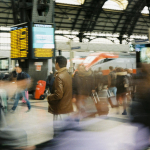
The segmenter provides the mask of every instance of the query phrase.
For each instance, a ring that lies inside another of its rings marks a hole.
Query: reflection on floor
[[[26,131],[28,136],[28,145],[35,145],[49,140],[53,138],[53,115],[49,113],[48,112],[48,105],[47,100],[30,100],[32,108],[30,112],[26,113],[27,108],[26,104],[24,104],[20,101],[15,113],[10,113],[9,111],[6,115],[7,124],[10,126],[20,127]],[[117,112],[115,108],[111,108],[107,117],[103,117],[89,118],[82,120],[80,124],[83,126],[84,130],[87,134],[91,133],[92,134],[96,133],[99,139],[100,144],[101,143],[109,141],[111,145],[113,143],[114,150],[116,146],[117,148],[119,143],[122,144],[126,143],[130,145],[134,144],[134,136],[135,132],[137,129],[137,127],[130,124],[129,121],[129,116],[123,116],[121,115],[123,110],[124,109],[120,106],[119,114],[115,113]],[[8,103],[9,107],[9,109],[12,107],[13,101]]]

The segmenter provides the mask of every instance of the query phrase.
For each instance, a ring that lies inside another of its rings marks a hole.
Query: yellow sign
[[[42,57],[46,57],[44,58],[49,57],[53,57],[53,50],[51,49],[37,48],[35,48],[34,51],[34,57],[39,57],[37,58]]]
[[[11,31],[11,58],[27,58],[28,54],[28,28],[21,28],[23,29],[19,29]]]

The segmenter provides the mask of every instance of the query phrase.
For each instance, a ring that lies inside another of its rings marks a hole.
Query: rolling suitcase
[[[108,104],[109,103],[105,100],[100,100],[99,96],[98,96],[97,92],[93,93],[92,92],[92,96],[95,104],[96,110],[97,108],[97,113],[100,115],[107,115],[109,111]]]
[[[109,90],[107,90],[107,94],[108,100],[112,108],[117,107],[118,107],[118,103],[116,99],[116,95],[115,97]]]

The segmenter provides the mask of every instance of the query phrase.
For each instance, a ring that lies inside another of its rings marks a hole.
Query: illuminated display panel
[[[135,47],[136,52],[136,56],[137,68],[142,67],[138,64],[142,63],[145,63],[150,64],[150,44],[137,44]]]
[[[33,43],[33,47],[32,58],[38,59],[37,58],[47,59],[53,57],[53,52],[55,47],[54,40],[54,29],[53,25],[45,24],[33,24],[32,31]]]
[[[17,26],[11,27],[11,32],[10,30],[11,36],[11,59],[27,59],[28,57],[28,50],[29,52],[28,47],[28,26],[26,25],[19,25]]]

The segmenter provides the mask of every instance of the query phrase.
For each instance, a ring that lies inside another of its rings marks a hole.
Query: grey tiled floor
[[[53,135],[53,115],[49,113],[48,114],[47,107],[48,109],[48,104],[46,100],[41,101],[39,100],[30,100],[32,108],[30,112],[26,113],[27,108],[26,104],[22,104],[22,102],[19,102],[19,104],[17,108],[15,113],[9,113],[9,111],[6,115],[7,125],[12,126],[18,127],[23,129],[27,132],[28,138],[28,145],[35,145],[49,140],[52,139]],[[129,144],[133,144],[134,143],[134,139],[133,139],[135,132],[137,129],[137,127],[133,126],[128,123],[128,116],[123,116],[121,115],[122,111],[122,107],[120,107],[120,114],[116,114],[116,110],[115,108],[111,109],[111,107],[108,116],[103,118],[96,117],[95,119],[91,118],[89,118],[82,120],[80,124],[84,127],[84,131],[90,132],[91,133],[95,133],[101,137],[106,137],[110,138],[112,144],[113,140],[121,143],[124,142]],[[8,106],[11,108],[13,102],[9,102]],[[129,136],[128,140],[125,136]],[[116,138],[118,139],[113,139]]]
[[[48,140],[52,139],[53,135],[53,130],[52,126],[53,120],[53,115],[47,112],[48,105],[46,100],[42,101],[38,100],[30,100],[32,109],[31,110],[30,112],[26,113],[27,109],[28,109],[26,105],[21,102],[19,102],[19,104],[15,112],[16,113],[10,113],[8,112],[6,116],[7,124],[10,126],[18,127],[23,129],[27,132],[28,138],[28,145],[33,145],[44,142]],[[11,107],[12,102],[8,104],[10,109]]]

